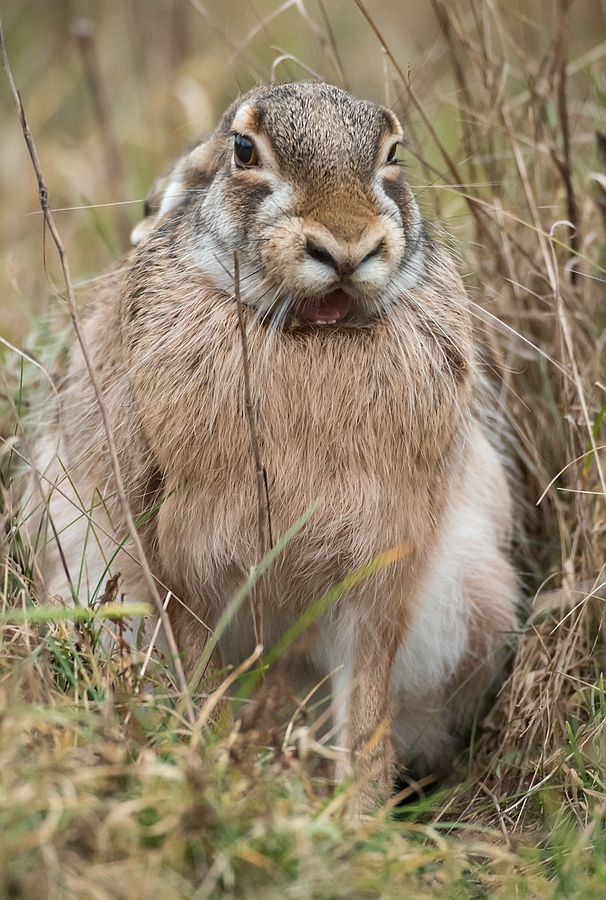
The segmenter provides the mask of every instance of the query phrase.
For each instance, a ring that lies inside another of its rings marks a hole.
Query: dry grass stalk
[[[95,44],[94,28],[89,19],[79,18],[72,23],[71,31],[77,42],[90,92],[104,153],[108,184],[111,192],[111,197],[116,205],[114,210],[121,249],[126,250],[129,246],[129,237],[131,229],[129,217],[121,203],[126,199],[125,177],[122,159],[110,111],[109,103],[102,76]]]
[[[240,274],[238,252],[234,251],[234,288],[242,346],[242,360],[244,384],[245,408],[250,430],[256,477],[258,510],[258,562],[262,561],[267,549],[274,548],[271,532],[271,514],[266,471],[261,457],[255,412],[252,401],[250,385],[250,373],[246,327],[240,292]],[[263,642],[263,581],[259,580],[251,597],[256,643],[261,646]]]

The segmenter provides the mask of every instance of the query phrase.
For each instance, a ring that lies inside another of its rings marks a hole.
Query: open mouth
[[[297,305],[297,313],[301,319],[317,324],[329,325],[335,324],[347,316],[352,304],[352,297],[342,289],[336,289],[319,298],[305,298]]]

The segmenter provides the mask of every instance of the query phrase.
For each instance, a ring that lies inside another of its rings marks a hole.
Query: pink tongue
[[[341,289],[337,289],[320,298],[308,298],[301,301],[298,307],[298,313],[301,318],[315,323],[338,321],[342,319],[348,314],[351,304],[351,296]]]

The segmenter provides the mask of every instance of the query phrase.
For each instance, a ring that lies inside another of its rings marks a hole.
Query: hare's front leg
[[[391,671],[395,655],[403,637],[405,623],[396,621],[377,622],[375,628],[367,627],[360,630],[355,643],[348,731],[348,744],[351,754],[354,772],[361,781],[356,806],[366,808],[388,798],[392,788],[395,762],[390,726],[389,689]]]
[[[391,672],[396,653],[404,638],[407,622],[405,610],[395,604],[378,605],[376,591],[372,590],[366,597],[358,597],[353,605],[344,614],[336,630],[338,637],[329,656],[337,663],[332,676],[333,698],[333,716],[339,743],[344,742],[349,752],[350,765],[337,764],[336,780],[342,780],[351,770],[359,780],[359,787],[352,804],[355,809],[368,808],[388,798],[392,788],[395,761],[391,733],[391,711],[389,703],[389,689]]]

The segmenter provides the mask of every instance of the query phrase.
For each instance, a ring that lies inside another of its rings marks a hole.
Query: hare
[[[474,719],[502,677],[508,634],[516,629],[517,578],[508,557],[512,523],[510,497],[501,461],[478,425],[477,370],[466,292],[450,258],[428,235],[411,189],[401,176],[396,153],[404,133],[392,111],[326,84],[304,82],[257,87],[231,105],[212,134],[186,152],[152,189],[143,223],[134,231],[135,250],[105,278],[83,325],[110,419],[133,514],[145,520],[139,529],[154,576],[174,595],[168,610],[181,654],[191,669],[224,607],[258,561],[256,475],[245,405],[242,340],[235,297],[234,250],[239,254],[239,285],[248,343],[250,389],[275,536],[283,533],[316,500],[319,507],[270,568],[264,584],[263,643],[269,649],[325,590],[390,549],[394,560],[357,584],[316,622],[315,636],[297,662],[311,684],[330,675],[334,727],[372,797],[385,795],[397,770],[416,777],[448,774]],[[97,593],[111,574],[121,573],[124,596],[145,599],[145,587],[125,539],[101,417],[78,345],[72,347],[68,372],[60,385],[61,419],[39,425],[37,466],[47,487],[45,525],[52,519],[62,552],[48,527],[37,558],[47,594],[68,599],[71,591]],[[254,648],[259,626],[247,605],[231,624],[220,646],[223,663],[238,663]]]

